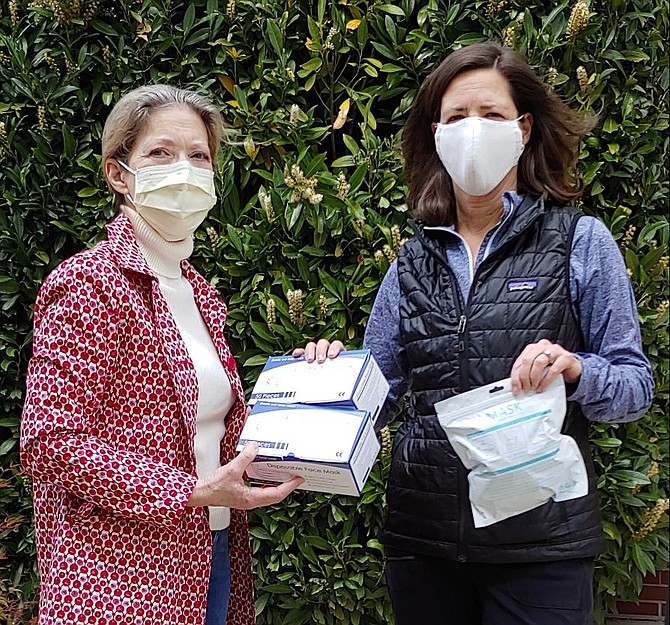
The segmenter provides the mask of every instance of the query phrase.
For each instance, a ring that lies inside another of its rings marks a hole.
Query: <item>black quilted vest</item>
[[[398,261],[400,292],[400,337],[408,357],[410,372],[410,412],[396,435],[387,494],[388,515],[381,536],[382,542],[392,549],[462,561],[499,563],[540,561],[592,556],[603,550],[603,540],[593,467],[588,442],[588,423],[577,404],[569,402],[563,430],[577,441],[587,465],[590,487],[587,496],[564,502],[549,502],[533,510],[483,528],[474,527],[468,496],[467,471],[456,455],[437,420],[433,406],[438,401],[509,376],[513,362],[527,344],[545,338],[578,352],[583,342],[569,294],[569,258],[575,224],[580,215],[575,209],[554,207],[549,210],[542,201],[527,196],[513,216],[513,224],[475,274],[470,293],[460,296],[455,275],[446,262],[440,239],[448,234],[415,226],[416,236],[402,247]]]

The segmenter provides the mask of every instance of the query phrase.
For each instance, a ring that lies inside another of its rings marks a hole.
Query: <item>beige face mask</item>
[[[135,175],[135,197],[126,196],[138,213],[167,241],[179,241],[191,236],[203,221],[217,200],[212,170],[194,167],[187,161],[181,161],[168,165],[149,166],[133,170],[122,161],[118,161],[121,166]]]

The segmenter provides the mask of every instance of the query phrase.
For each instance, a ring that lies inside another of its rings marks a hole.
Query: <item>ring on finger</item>
[[[549,349],[545,349],[534,357],[532,362],[534,363],[540,356],[546,356],[548,360],[548,364],[553,364],[552,357],[552,353]]]

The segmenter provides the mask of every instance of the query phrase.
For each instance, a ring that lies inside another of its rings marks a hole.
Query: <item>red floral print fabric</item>
[[[39,625],[103,624],[126,625],[203,625],[210,564],[211,540],[206,509],[185,506],[196,482],[194,445],[198,385],[194,367],[156,280],[137,247],[130,222],[121,214],[107,226],[108,239],[60,264],[47,278],[36,301],[33,355],[30,363],[21,432],[22,462],[33,478],[36,537],[41,578]],[[193,287],[195,299],[223,363],[237,399],[226,418],[226,434],[221,446],[221,463],[232,460],[244,420],[245,406],[241,381],[223,332],[227,309],[214,288],[184,260],[181,270]],[[246,513],[232,509],[230,532],[232,585],[227,625],[255,624],[251,558]]]

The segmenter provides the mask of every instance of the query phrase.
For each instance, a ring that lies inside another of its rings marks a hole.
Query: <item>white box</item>
[[[251,405],[260,400],[282,403],[290,403],[321,404],[336,407],[345,407],[369,412],[374,424],[388,393],[389,385],[369,350],[342,351],[336,358],[328,359],[322,363],[313,362],[309,363],[302,357],[284,356],[270,357],[261,373],[249,399]]]
[[[246,470],[251,482],[258,484],[274,484],[286,481],[296,475],[304,477],[305,481],[300,488],[305,490],[345,495],[360,495],[379,451],[380,446],[368,412],[342,408],[327,408],[319,406],[299,404],[286,404],[258,401],[254,406],[245,424],[237,449],[238,453],[248,441],[257,441],[260,447],[257,457]]]

